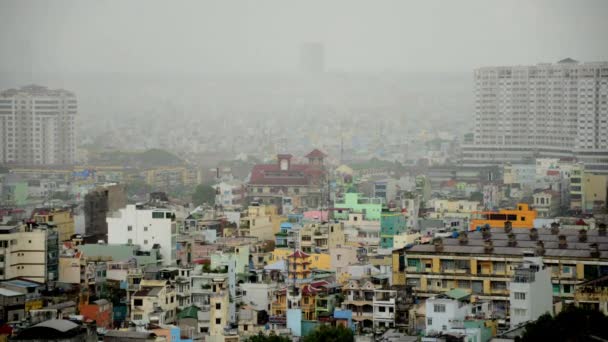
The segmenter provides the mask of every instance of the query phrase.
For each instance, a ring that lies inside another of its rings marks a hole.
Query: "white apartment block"
[[[553,314],[553,300],[551,276],[551,268],[543,264],[542,258],[538,257],[524,257],[522,265],[515,269],[515,273],[513,278],[509,285],[510,319],[511,327],[515,327],[528,321],[533,321],[537,319],[542,315],[546,313]]]
[[[463,145],[463,164],[469,166],[476,166],[520,162],[524,159],[537,156],[554,158],[573,157],[584,163],[587,169],[596,172],[608,173],[608,62],[580,63],[568,58],[554,64],[540,64],[533,66],[518,66],[486,67],[474,70],[476,100],[474,140],[473,145]]]
[[[36,165],[66,165],[73,164],[75,160],[75,133],[77,109],[77,100],[73,93],[63,90],[52,90],[41,86],[31,85],[17,89],[9,89],[0,93],[0,163],[5,164]]]
[[[149,207],[145,205],[127,205],[126,207],[118,210],[106,218],[108,226],[108,244],[130,244],[139,245],[142,251],[149,251],[156,247],[160,249],[163,265],[172,265],[176,259],[176,241],[177,235],[175,213],[170,209]]]

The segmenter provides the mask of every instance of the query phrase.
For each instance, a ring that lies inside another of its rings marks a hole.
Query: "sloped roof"
[[[315,149],[306,155],[305,157],[310,158],[323,158],[327,156],[327,155],[322,152],[318,149],[315,148]]]
[[[53,329],[61,332],[65,332],[79,327],[79,325],[71,321],[67,320],[51,319],[53,320],[48,320],[40,323],[34,326],[35,327],[43,327]]]
[[[198,307],[197,307],[193,305],[182,310],[180,312],[177,316],[178,320],[179,319],[191,318],[198,319],[198,311],[199,311]]]
[[[297,251],[289,255],[289,258],[308,258],[309,256],[309,255],[305,253],[300,250],[297,250]]]
[[[455,288],[446,292],[445,295],[453,299],[457,300],[461,300],[469,296],[470,296],[470,292],[464,289],[456,288]]]

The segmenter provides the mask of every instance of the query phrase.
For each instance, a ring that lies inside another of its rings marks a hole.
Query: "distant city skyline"
[[[498,65],[527,65],[558,60],[566,56],[585,61],[599,61],[608,59],[608,46],[605,42],[605,34],[608,30],[608,1],[525,1],[505,2],[469,1],[388,1],[377,3],[344,0],[336,1],[242,1],[231,3],[220,1],[182,1],[170,4],[162,1],[131,1],[121,4],[119,12],[111,2],[97,1],[59,1],[44,3],[28,1],[3,1],[0,5],[0,71],[46,72],[130,71],[134,72],[286,72],[299,70],[300,45],[306,42],[319,42],[324,45],[326,69],[330,71],[468,71],[478,67]]]

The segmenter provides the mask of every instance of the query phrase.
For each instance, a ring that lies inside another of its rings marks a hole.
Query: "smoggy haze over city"
[[[606,42],[608,3],[604,1],[280,1],[208,1],[160,1],[3,1],[0,5],[0,70],[14,72],[242,72],[291,72],[297,70],[300,44],[307,42],[321,42],[325,45],[327,71],[345,71],[468,72],[479,66],[530,64],[555,61],[569,56],[582,61],[600,61],[608,55],[608,46]]]

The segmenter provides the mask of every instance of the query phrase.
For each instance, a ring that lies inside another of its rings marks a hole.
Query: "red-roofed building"
[[[276,164],[258,164],[253,167],[247,189],[249,201],[256,201],[265,204],[273,204],[283,209],[283,205],[295,208],[301,207],[308,208],[318,208],[322,202],[322,192],[325,176],[325,171],[323,161],[326,155],[316,149],[305,156],[309,159],[307,164],[296,164],[292,163],[293,156],[289,154],[278,154]]]

